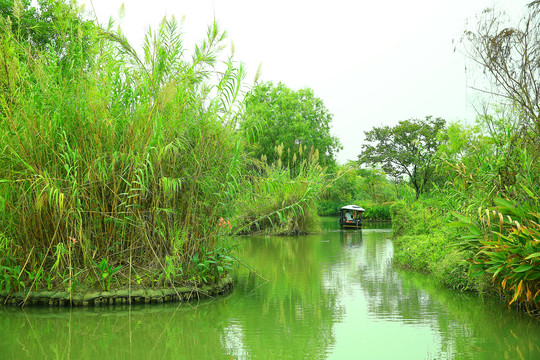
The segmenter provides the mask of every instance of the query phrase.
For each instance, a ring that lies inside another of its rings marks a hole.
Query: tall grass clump
[[[242,149],[234,129],[244,70],[231,59],[219,60],[226,34],[214,24],[209,27],[205,39],[190,52],[184,46],[179,25],[175,19],[163,20],[158,29],[148,31],[141,53],[136,52],[121,33],[113,30],[112,21],[106,29],[84,22],[76,5],[59,3],[50,29],[63,43],[39,47],[19,35],[9,18],[0,18],[0,134],[0,236],[2,276],[11,280],[8,288],[64,288],[71,291],[80,286],[108,288],[129,285],[173,285],[179,282],[195,284],[218,276],[201,278],[198,274],[206,265],[221,269],[230,262],[227,248],[221,245],[219,219],[230,217],[239,187],[237,183],[243,162]],[[210,255],[221,261],[207,261]]]
[[[275,147],[277,159],[273,164],[268,164],[265,158],[254,164],[252,176],[249,182],[245,184],[244,195],[240,197],[236,206],[238,210],[238,232],[242,234],[263,232],[268,234],[293,235],[311,233],[320,230],[320,222],[317,213],[317,202],[326,184],[325,175],[325,170],[318,162],[318,151],[312,147],[308,149],[306,145],[300,145],[298,151],[291,155],[293,160],[288,164],[282,163],[281,158],[285,147],[281,144]]]

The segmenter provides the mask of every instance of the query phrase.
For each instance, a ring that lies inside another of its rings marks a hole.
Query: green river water
[[[237,255],[256,270],[258,274],[242,267],[234,272],[235,288],[231,293],[213,300],[198,303],[81,308],[0,308],[0,359],[540,359],[540,323],[512,311],[492,300],[441,288],[425,275],[396,270],[391,263],[393,251],[390,225],[368,225],[362,230],[339,230],[335,219],[324,219],[325,232],[319,235],[299,237],[247,237],[240,240],[245,244]]]

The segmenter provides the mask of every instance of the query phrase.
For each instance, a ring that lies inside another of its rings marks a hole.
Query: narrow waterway
[[[235,288],[229,295],[196,304],[174,304],[62,309],[36,308],[0,308],[0,359],[276,359],[540,359],[540,323],[513,312],[491,300],[440,288],[425,276],[393,269],[391,262],[393,251],[390,226],[368,226],[362,230],[339,231],[334,219],[325,219],[326,232],[319,235],[300,237],[251,237],[241,239],[245,243],[238,256],[256,269],[256,273],[243,267],[235,271]]]

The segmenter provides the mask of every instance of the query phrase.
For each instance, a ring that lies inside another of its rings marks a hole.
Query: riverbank
[[[64,291],[22,291],[11,293],[5,291],[0,291],[0,302],[7,305],[22,306],[32,305],[58,307],[67,306],[92,306],[126,304],[139,304],[177,302],[181,302],[209,298],[226,293],[232,289],[234,284],[231,277],[225,277],[217,284],[207,284],[200,287],[179,287],[155,289],[123,289],[98,292],[99,291],[76,292],[72,293]]]
[[[440,284],[451,289],[476,293],[481,296],[488,296],[498,299],[501,305],[505,303],[536,318],[540,317],[538,310],[523,301],[515,301],[513,289],[500,284],[488,272],[475,269],[472,260],[475,254],[473,250],[464,249],[460,244],[463,238],[457,227],[450,225],[451,219],[447,219],[437,210],[418,202],[411,205],[404,202],[399,202],[392,206],[394,255],[393,263],[396,267],[426,274],[432,277]]]

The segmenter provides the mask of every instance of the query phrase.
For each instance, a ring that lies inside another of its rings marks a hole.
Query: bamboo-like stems
[[[217,224],[220,217],[231,213],[236,196],[224,197],[219,193],[244,163],[239,160],[238,136],[231,128],[238,109],[244,70],[231,59],[219,64],[219,52],[226,35],[214,24],[209,27],[207,39],[199,45],[192,59],[186,59],[179,29],[174,19],[163,22],[157,32],[149,33],[143,51],[144,57],[138,55],[122,36],[109,29],[100,29],[86,23],[80,34],[71,23],[83,21],[69,3],[49,30],[56,35],[74,41],[63,41],[58,48],[37,47],[27,52],[28,45],[4,24],[0,25],[0,66],[6,74],[8,89],[19,88],[1,96],[0,129],[4,135],[0,140],[0,195],[5,202],[0,219],[0,235],[10,239],[9,246],[15,262],[25,263],[17,278],[28,282],[24,270],[34,275],[42,271],[44,276],[32,280],[32,288],[67,287],[73,292],[77,286],[96,287],[107,285],[135,287],[179,282],[189,284],[212,281],[216,270],[206,258],[210,252],[215,254],[220,234]],[[160,276],[165,272],[183,275],[167,281]],[[7,262],[7,254],[0,254],[0,262]],[[171,263],[163,261],[171,254],[175,254]],[[200,275],[201,264],[206,267],[204,276]]]

